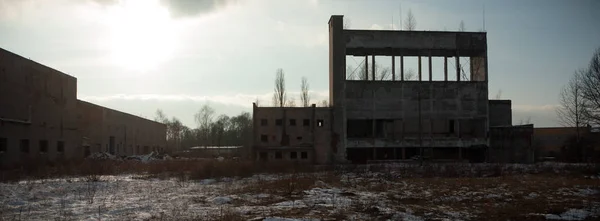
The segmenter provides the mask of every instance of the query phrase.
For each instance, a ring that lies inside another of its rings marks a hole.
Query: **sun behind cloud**
[[[110,32],[109,39],[106,39],[110,48],[111,54],[111,60],[116,64],[130,70],[145,72],[154,69],[161,64],[169,60],[175,52],[178,32],[176,24],[172,19],[167,8],[161,5],[158,0],[126,0],[112,6],[108,9],[107,19]]]

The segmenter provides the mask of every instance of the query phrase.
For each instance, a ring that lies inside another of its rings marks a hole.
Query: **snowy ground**
[[[93,176],[63,179],[23,181],[16,183],[0,183],[0,220],[596,220],[600,219],[600,179],[596,176],[566,175],[512,175],[483,178],[409,178],[395,172],[373,172],[364,171],[337,173],[330,172],[275,175],[257,175],[247,178],[232,178],[196,180],[188,180],[183,177],[167,179],[159,179],[143,175]]]

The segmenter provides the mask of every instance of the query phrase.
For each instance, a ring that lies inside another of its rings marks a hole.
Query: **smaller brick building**
[[[292,161],[323,164],[329,161],[335,151],[332,147],[332,143],[331,124],[332,115],[331,108],[325,107],[317,107],[314,104],[310,107],[259,107],[253,104],[253,154],[256,160],[273,162],[282,161]]]

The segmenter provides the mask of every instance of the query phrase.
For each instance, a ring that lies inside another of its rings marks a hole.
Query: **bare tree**
[[[383,68],[379,65],[376,65],[376,79],[381,81],[386,80],[391,80],[391,72],[390,68]]]
[[[161,109],[157,109],[156,111],[156,115],[154,120],[158,122],[163,123],[168,122],[168,119],[164,113]]]
[[[308,82],[306,77],[302,77],[301,88],[301,94],[300,99],[303,106],[304,107],[309,107],[310,103],[309,86]]]
[[[344,20],[343,29],[349,29],[351,26],[351,20],[347,18],[345,19]]]
[[[500,100],[501,98],[502,92],[501,88],[499,91],[498,89],[497,95],[496,93],[495,99]]]
[[[210,127],[212,123],[214,113],[215,113],[214,109],[207,104],[204,104],[197,114],[195,114],[195,119],[199,129],[201,137],[199,137],[205,141],[208,141],[210,134]]]
[[[404,80],[414,80],[416,79],[416,75],[414,70],[409,68],[410,69],[405,70],[404,73]]]
[[[285,106],[287,99],[287,97],[285,85],[285,78],[283,69],[279,68],[276,72],[275,86],[274,91],[273,99],[275,103],[276,106],[283,107]]]
[[[329,105],[327,100],[325,99],[321,101],[320,104],[321,107],[328,107]]]
[[[529,116],[525,119],[526,120],[522,119],[519,121],[519,125],[524,125],[531,124],[531,117]]]
[[[572,77],[566,86],[562,90],[560,94],[560,99],[559,101],[560,105],[557,109],[556,112],[560,122],[563,126],[574,127],[578,128],[585,125],[584,115],[585,113],[585,102],[583,96],[583,92],[581,88],[582,84],[582,77],[584,73],[583,71],[577,71]]]
[[[295,99],[292,97],[288,97],[288,100],[286,102],[287,107],[296,107]]]
[[[466,31],[465,25],[464,21],[460,20],[462,21],[460,22],[458,31],[462,32]]]
[[[588,67],[581,75],[581,91],[585,109],[583,113],[585,118],[591,123],[596,125],[600,125],[600,48],[597,48],[592,58]]]
[[[415,30],[416,26],[417,23],[415,18],[413,14],[411,9],[409,9],[406,20],[404,26],[405,24],[405,30],[411,31]]]

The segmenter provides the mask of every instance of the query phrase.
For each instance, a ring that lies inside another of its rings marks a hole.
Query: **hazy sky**
[[[465,1],[307,0],[242,0],[236,1],[180,0],[0,0],[0,47],[16,53],[76,77],[78,81],[78,98],[152,119],[157,108],[163,109],[167,115],[177,117],[189,126],[195,126],[192,115],[207,101],[220,113],[231,115],[251,110],[251,103],[258,97],[261,103],[271,104],[275,71],[279,67],[285,70],[288,90],[299,91],[301,77],[308,77],[314,103],[326,98],[328,89],[328,22],[330,15],[339,14],[350,20],[350,29],[397,29],[400,24],[400,10],[404,18],[410,8],[417,21],[417,30],[457,30],[461,19],[465,24],[467,31],[483,31],[483,11],[485,7],[485,30],[488,34],[489,77],[490,97],[495,97],[501,89],[501,98],[513,100],[513,123],[529,117],[536,126],[557,126],[554,109],[558,102],[559,90],[575,70],[586,66],[595,48],[600,47],[600,0],[566,0],[562,1],[540,0]],[[347,62],[356,67],[360,57]]]

